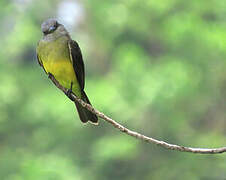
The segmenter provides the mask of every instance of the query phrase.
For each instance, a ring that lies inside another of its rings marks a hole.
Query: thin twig
[[[198,148],[186,147],[172,144],[149,137],[128,129],[129,128],[126,128],[117,122],[112,119],[101,112],[95,109],[90,105],[84,102],[84,101],[77,97],[72,93],[71,92],[70,96],[73,101],[77,101],[78,102],[84,107],[90,111],[114,126],[114,127],[118,129],[122,132],[141,140],[158,145],[162,147],[167,149],[179,151],[183,152],[187,152],[203,154],[217,154],[226,152],[226,147],[216,148]],[[63,91],[66,95],[68,92],[68,90],[61,85],[59,83],[50,73],[49,77],[57,87]]]

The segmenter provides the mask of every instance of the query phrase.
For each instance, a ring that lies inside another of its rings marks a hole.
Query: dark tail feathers
[[[77,102],[75,102],[76,107],[81,121],[84,123],[87,123],[89,121],[94,124],[97,125],[98,125],[98,117],[96,115],[89,111]],[[83,91],[82,90],[82,95],[81,99],[85,102],[91,105],[91,104],[85,92]]]

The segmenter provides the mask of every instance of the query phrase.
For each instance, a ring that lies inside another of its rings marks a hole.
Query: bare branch
[[[90,111],[114,126],[114,127],[118,129],[122,132],[141,140],[158,145],[167,149],[179,151],[183,152],[187,152],[203,154],[215,154],[222,153],[226,152],[226,147],[216,148],[198,148],[186,147],[172,144],[149,137],[146,136],[141,134],[134,131],[132,131],[118,123],[101,112],[95,109],[90,105],[86,103],[82,100],[77,97],[72,93],[70,95],[71,100],[79,102],[83,107],[84,107]],[[59,84],[59,83],[50,73],[49,77],[58,88],[60,89],[67,95],[68,90]]]

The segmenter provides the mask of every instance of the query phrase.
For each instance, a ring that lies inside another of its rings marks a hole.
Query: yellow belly
[[[51,73],[60,84],[66,88],[69,89],[71,88],[71,83],[73,83],[72,90],[75,94],[76,96],[81,97],[81,92],[79,84],[76,77],[72,63],[70,59],[69,51],[66,42],[61,40],[61,42],[56,41],[49,43],[39,43],[38,52],[38,57],[39,55],[42,62],[44,68],[47,73]]]
[[[43,65],[46,71],[54,75],[55,78],[62,83],[63,86],[68,86],[68,82],[74,82],[76,81],[76,77],[74,71],[74,70],[71,63],[68,61],[67,60],[53,61],[49,60],[51,61],[43,61]]]
[[[78,83],[75,74],[73,67],[70,61],[61,60],[59,61],[43,61],[43,65],[47,73],[51,73],[61,85],[68,89],[72,88],[71,87],[71,83],[73,83],[73,87],[72,89],[75,94],[80,97],[80,88]]]

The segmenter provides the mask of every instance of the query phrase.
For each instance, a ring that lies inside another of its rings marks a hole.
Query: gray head
[[[49,19],[45,21],[44,21],[41,26],[41,29],[44,34],[49,34],[56,30],[59,25],[60,25],[57,21],[56,19]]]
[[[42,23],[41,28],[42,31],[44,35],[44,37],[47,36],[58,37],[62,35],[68,35],[67,31],[66,30],[62,24],[58,23],[56,19],[49,18],[51,19],[48,19]]]

